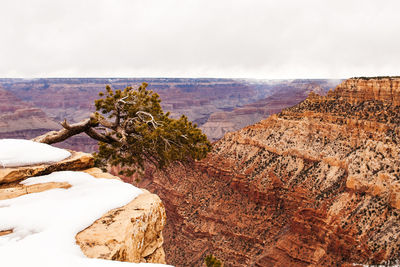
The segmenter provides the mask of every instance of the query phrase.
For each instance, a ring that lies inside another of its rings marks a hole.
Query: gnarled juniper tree
[[[92,138],[99,141],[99,153],[94,153],[96,164],[100,166],[112,165],[121,167],[122,174],[131,175],[137,170],[143,170],[145,162],[153,163],[156,167],[161,168],[174,161],[185,161],[191,159],[200,159],[205,157],[211,146],[205,134],[183,115],[178,119],[170,118],[170,113],[164,113],[160,105],[161,101],[158,94],[146,89],[148,83],[144,83],[137,88],[127,87],[123,90],[113,90],[110,86],[106,86],[106,91],[99,94],[101,98],[95,101],[96,112],[92,113],[89,118],[74,124],[68,124],[65,119],[61,124],[64,129],[57,131],[53,131],[32,140],[49,144],[63,141],[72,136],[81,133],[85,133]]]

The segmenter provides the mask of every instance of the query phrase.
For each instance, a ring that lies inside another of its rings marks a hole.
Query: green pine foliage
[[[206,255],[205,262],[207,267],[220,267],[222,266],[222,262],[214,256],[212,255],[208,255],[207,257]]]
[[[170,118],[169,112],[164,113],[160,104],[159,94],[147,89],[147,82],[137,88],[127,87],[123,90],[113,90],[110,86],[106,86],[106,91],[99,94],[101,98],[95,101],[96,110],[95,117],[104,128],[104,135],[110,138],[111,142],[99,142],[99,152],[94,154],[96,165],[101,166],[118,166],[122,168],[121,174],[132,175],[136,170],[143,170],[145,162],[153,163],[157,168],[162,168],[175,161],[183,162],[193,159],[198,160],[204,158],[211,149],[211,145],[206,136],[195,124],[189,121],[187,117],[183,115],[178,119]]]

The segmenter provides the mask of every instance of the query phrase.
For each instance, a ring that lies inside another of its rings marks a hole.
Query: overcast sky
[[[192,0],[87,0],[0,0],[0,77],[227,77],[250,78],[344,78],[355,76],[400,75],[400,1],[396,0],[353,0],[262,0]]]

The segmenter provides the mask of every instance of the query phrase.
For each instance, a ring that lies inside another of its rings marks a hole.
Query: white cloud
[[[0,76],[38,77],[61,76],[98,76],[230,77],[286,78],[291,77],[346,77],[358,75],[368,75],[397,74],[400,55],[400,18],[397,14],[400,7],[399,1],[356,0],[336,1],[305,0],[301,1],[213,0],[145,0],[82,1],[78,0],[62,1],[47,0],[35,1],[3,0],[0,4]]]

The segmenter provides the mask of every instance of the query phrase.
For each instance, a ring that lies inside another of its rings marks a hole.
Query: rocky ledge
[[[163,248],[163,237],[162,233],[166,220],[165,209],[159,197],[144,190],[140,195],[124,206],[111,210],[102,216],[91,225],[76,235],[76,243],[80,246],[83,253],[90,258],[96,258],[132,262],[160,263],[165,264],[165,256]],[[121,179],[93,167],[93,157],[89,154],[73,151],[71,157],[57,163],[36,165],[32,166],[0,169],[0,200],[10,199],[33,193],[37,193],[53,189],[68,189],[72,186],[66,182],[51,182],[29,185],[19,183],[27,178],[59,171],[70,170],[85,172],[97,178]],[[12,228],[0,231],[0,236],[14,233]]]

